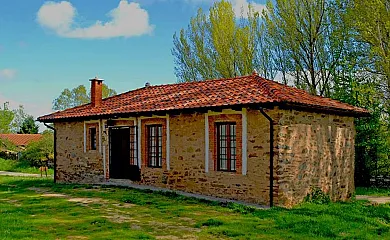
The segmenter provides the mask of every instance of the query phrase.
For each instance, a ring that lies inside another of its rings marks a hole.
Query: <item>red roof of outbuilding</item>
[[[90,104],[79,106],[39,117],[38,120],[44,122],[48,122],[81,118],[103,116],[111,116],[123,114],[138,114],[179,110],[246,105],[257,105],[261,106],[272,105],[280,106],[285,105],[289,105],[292,107],[304,107],[309,109],[343,113],[353,115],[368,115],[368,110],[356,107],[328,98],[311,95],[307,92],[296,88],[288,86],[254,75],[226,79],[221,79],[163,85],[144,87],[104,99],[100,106],[94,107]]]
[[[0,134],[0,139],[5,139],[9,141],[18,146],[25,146],[34,141],[39,141],[42,137],[42,135],[40,134]]]

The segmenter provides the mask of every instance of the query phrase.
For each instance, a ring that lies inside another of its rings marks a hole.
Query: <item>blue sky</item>
[[[97,75],[105,80],[106,84],[115,89],[118,93],[141,87],[147,82],[154,84],[175,83],[173,56],[171,55],[172,37],[175,32],[188,25],[190,17],[194,16],[199,6],[207,10],[214,0],[87,0],[53,1],[31,0],[26,1],[0,0],[0,104],[6,101],[10,102],[11,108],[15,108],[20,104],[24,105],[27,113],[31,114],[35,117],[51,112],[52,101],[59,95],[64,88],[73,88],[81,84],[89,86],[88,79]],[[237,10],[249,2],[246,0],[231,0]],[[257,0],[253,2],[257,8],[262,9],[265,0]]]

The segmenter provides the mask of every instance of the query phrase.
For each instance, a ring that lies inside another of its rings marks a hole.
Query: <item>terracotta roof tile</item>
[[[39,141],[42,137],[42,135],[40,134],[0,134],[0,139],[5,139],[9,141],[18,146],[25,146],[34,141]]]
[[[274,81],[268,80],[254,75],[226,79],[220,79],[195,82],[162,85],[145,87],[134,90],[104,99],[99,107],[93,107],[89,104],[84,105],[62,111],[39,117],[38,120],[44,122],[52,122],[52,121],[103,115],[107,116],[111,115],[128,113],[139,114],[160,111],[166,111],[230,106],[260,104],[258,105],[273,104],[278,105],[287,104],[314,109],[319,109],[329,111],[344,112],[353,115],[367,115],[368,111],[364,109],[356,107],[327,98],[311,95],[307,92],[296,88],[280,84]]]

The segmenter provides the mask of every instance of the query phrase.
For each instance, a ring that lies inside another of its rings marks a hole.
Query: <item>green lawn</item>
[[[390,239],[390,204],[375,206],[363,201],[354,201],[347,203],[333,203],[326,205],[321,205],[305,203],[292,209],[275,208],[270,210],[256,210],[235,204],[222,205],[218,203],[198,200],[184,197],[171,193],[162,193],[115,187],[99,187],[87,185],[59,184],[53,184],[49,179],[12,177],[4,177],[0,178],[0,239],[224,239],[228,238],[241,239]]]
[[[21,173],[31,173],[40,174],[39,168],[35,167],[30,167],[29,163],[25,161],[8,160],[1,158],[0,159],[0,171],[23,172]],[[53,175],[53,169],[48,169],[48,173],[49,175]]]

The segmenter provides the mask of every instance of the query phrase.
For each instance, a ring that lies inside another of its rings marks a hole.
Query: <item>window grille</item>
[[[224,122],[222,123],[216,123],[217,135],[217,171],[236,171],[236,123],[231,123]]]
[[[147,128],[147,137],[148,147],[147,152],[148,166],[151,167],[162,167],[162,135],[163,137],[162,130],[162,125],[148,125]]]

